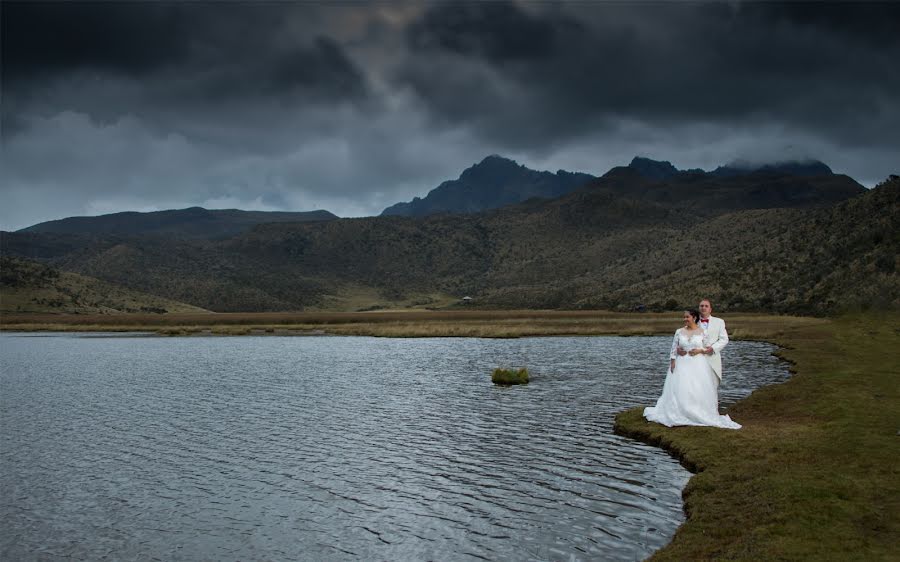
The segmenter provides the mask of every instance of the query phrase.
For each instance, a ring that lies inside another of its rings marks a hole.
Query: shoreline
[[[152,332],[168,336],[211,335],[235,336],[246,335],[352,335],[386,337],[475,337],[502,338],[552,336],[587,336],[606,335],[619,336],[670,335],[681,325],[677,313],[622,313],[603,311],[509,311],[462,310],[456,311],[359,312],[327,313],[261,313],[93,315],[7,314],[0,317],[0,332]],[[817,318],[755,314],[726,315],[732,339],[767,340],[784,328],[820,324],[827,320]]]
[[[668,428],[642,419],[642,406],[621,412],[614,419],[614,433],[664,449],[693,474],[682,495],[686,518],[668,545],[653,554],[650,560],[759,559],[889,559],[900,539],[900,470],[896,467],[900,422],[900,393],[895,380],[900,370],[900,315],[872,313],[829,319],[747,314],[724,314],[732,339],[763,341],[777,346],[776,356],[790,364],[791,378],[784,383],[762,387],[728,408],[728,413],[745,427],[735,432],[699,427]],[[103,324],[84,322],[88,318],[69,318],[66,322],[14,323],[3,317],[0,330],[39,333],[61,328],[63,332],[146,331],[158,336],[263,335],[298,337],[313,335],[348,335],[394,337],[501,337],[670,335],[678,326],[677,314],[534,311],[462,311],[436,313],[343,313],[279,315],[275,324],[272,315],[214,315],[217,323],[187,324],[182,315],[166,315],[152,323],[128,322],[136,317],[115,317]]]

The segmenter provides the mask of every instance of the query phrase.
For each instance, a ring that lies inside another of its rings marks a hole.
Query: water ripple
[[[3,334],[0,388],[0,557],[25,560],[65,558],[273,560],[418,559],[528,560],[569,559],[637,560],[666,544],[682,520],[680,492],[689,475],[663,452],[611,433],[613,414],[625,408],[654,401],[662,386],[669,338],[533,338],[516,340],[244,337],[240,338],[165,338],[31,337]],[[734,402],[759,385],[786,380],[787,372],[764,343],[733,342],[727,350],[723,403]],[[533,384],[516,388],[495,388],[488,380],[492,367],[524,365],[533,372]]]

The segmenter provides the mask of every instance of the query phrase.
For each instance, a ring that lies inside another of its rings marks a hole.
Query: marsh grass
[[[667,449],[696,474],[683,492],[688,520],[677,532],[671,544],[654,555],[651,560],[896,560],[900,538],[900,436],[900,384],[900,316],[889,316],[847,317],[811,324],[757,326],[753,336],[781,344],[780,355],[794,364],[795,375],[786,383],[762,388],[729,409],[729,414],[744,427],[738,431],[691,427],[669,428],[643,420],[641,407],[617,415],[615,431]]]
[[[631,336],[671,334],[680,326],[679,313],[639,314],[596,311],[424,311],[345,313],[252,313],[76,315],[46,314],[3,315],[0,319],[0,329],[14,331],[154,331],[164,335],[193,335],[202,333],[220,335],[247,335],[251,334],[290,335],[324,334],[394,337],[474,337],[507,338],[535,336],[575,336],[614,335]],[[730,333],[737,339],[764,339],[796,326],[815,325],[826,321],[820,319],[752,314],[726,316]]]
[[[530,379],[529,372],[525,367],[518,369],[509,369],[497,368],[493,370],[491,379],[494,384],[501,385],[513,385],[528,384]]]

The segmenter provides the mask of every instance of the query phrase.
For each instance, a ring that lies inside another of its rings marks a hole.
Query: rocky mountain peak
[[[628,167],[637,170],[643,176],[649,179],[666,179],[679,173],[679,170],[668,161],[661,161],[650,159],[650,158],[635,156]]]
[[[525,167],[510,159],[495,154],[488,156],[478,163],[463,171],[460,177],[461,180],[474,181],[489,181],[520,173]]]

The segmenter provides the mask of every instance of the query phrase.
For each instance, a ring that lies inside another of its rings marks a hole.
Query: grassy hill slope
[[[37,263],[15,258],[2,257],[0,261],[0,313],[42,313],[47,312],[89,314],[141,313],[194,312],[206,312],[201,308],[119,287],[90,277],[62,271]]]

